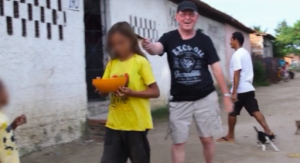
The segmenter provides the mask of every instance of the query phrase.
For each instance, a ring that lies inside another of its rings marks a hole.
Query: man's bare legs
[[[235,136],[234,135],[235,126],[237,121],[237,117],[235,116],[233,116],[229,115],[228,118],[228,127],[229,127],[227,136],[224,137],[229,141],[234,141]]]
[[[185,144],[187,143],[182,143],[180,144],[173,144],[172,149],[172,157],[173,163],[184,163],[185,157]]]
[[[264,130],[266,134],[270,135],[273,134],[268,125],[267,124],[267,123],[264,116],[260,111],[257,111],[253,113],[253,115],[255,118],[259,123]]]
[[[206,163],[213,163],[213,159],[215,150],[215,146],[214,141],[212,137],[208,137],[210,138],[200,138],[200,140],[203,146],[203,153],[205,160]],[[174,144],[172,147],[172,157],[173,163],[184,163],[185,157],[185,144],[187,143],[183,143],[181,144]]]
[[[221,138],[217,141],[234,141],[234,131],[237,120],[237,117],[235,116],[229,115],[228,118],[228,123],[229,127],[227,136],[223,137],[227,140],[222,140],[222,138]],[[264,115],[259,111],[255,111],[257,112],[253,112],[253,116],[259,123],[261,125],[265,132],[266,133],[269,135],[273,134],[266,122]]]
[[[202,141],[203,148],[203,152],[205,160],[206,163],[213,163],[214,156],[215,150],[215,145],[214,141],[212,137],[208,137],[210,138],[200,138],[201,143]]]

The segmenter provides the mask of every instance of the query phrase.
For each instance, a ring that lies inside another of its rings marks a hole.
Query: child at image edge
[[[158,87],[149,62],[139,46],[137,36],[132,29],[129,23],[125,22],[119,22],[112,27],[108,33],[107,50],[112,59],[108,63],[103,76],[103,79],[111,78],[121,76],[128,78],[126,85],[115,92],[111,94],[111,99],[109,107],[109,112],[106,125],[106,132],[103,155],[100,163],[127,163],[128,157],[132,163],[150,163],[150,148],[147,137],[147,131],[153,128],[150,106],[149,98],[155,98],[159,97],[160,92]]]
[[[14,120],[12,124],[9,124],[9,122],[7,116],[3,113],[3,109],[2,109],[8,102],[8,97],[7,93],[3,84],[0,79],[0,163],[18,163],[20,162],[18,149],[15,142],[16,140],[13,133],[16,128],[21,125],[25,123],[26,123],[26,119],[25,115],[22,115],[18,117]]]

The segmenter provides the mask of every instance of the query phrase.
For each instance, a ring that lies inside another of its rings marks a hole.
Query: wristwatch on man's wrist
[[[227,93],[222,95],[225,97],[231,97],[231,94]]]

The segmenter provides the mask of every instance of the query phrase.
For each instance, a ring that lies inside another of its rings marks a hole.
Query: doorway
[[[103,23],[102,19],[105,18],[105,12],[102,11],[101,8],[106,8],[101,6],[102,5],[101,0],[84,0],[84,13],[85,35],[85,51],[86,69],[86,73],[87,93],[88,101],[101,101],[106,99],[101,97],[98,93],[95,93],[95,89],[92,84],[92,79],[96,78],[97,76],[102,77],[104,70],[104,57],[105,53],[104,49],[103,38],[106,33],[106,27]]]

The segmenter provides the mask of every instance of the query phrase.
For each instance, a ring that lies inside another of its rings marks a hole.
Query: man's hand
[[[227,92],[229,92],[226,84],[222,70],[222,69],[219,62],[217,62],[211,65],[213,73],[216,79],[221,91],[224,95],[229,93]],[[223,97],[223,99],[224,107],[225,111],[229,113],[233,111],[233,104],[231,98],[227,96]]]
[[[225,112],[230,113],[233,111],[233,104],[231,99],[229,98],[231,97],[223,97],[223,101]]]
[[[147,51],[150,55],[158,55],[163,53],[164,48],[162,44],[163,43],[157,42],[153,43],[148,39],[143,39],[141,42],[142,48]]]
[[[237,93],[232,93],[231,98],[233,102],[237,102],[238,101],[237,97]]]
[[[143,49],[147,50],[146,51],[151,49],[151,45],[152,45],[151,41],[148,39],[143,39],[142,41],[142,45]]]
[[[22,116],[19,116],[13,121],[12,126],[14,130],[19,126],[20,126],[26,123],[27,121],[27,119],[25,115],[20,115]]]

